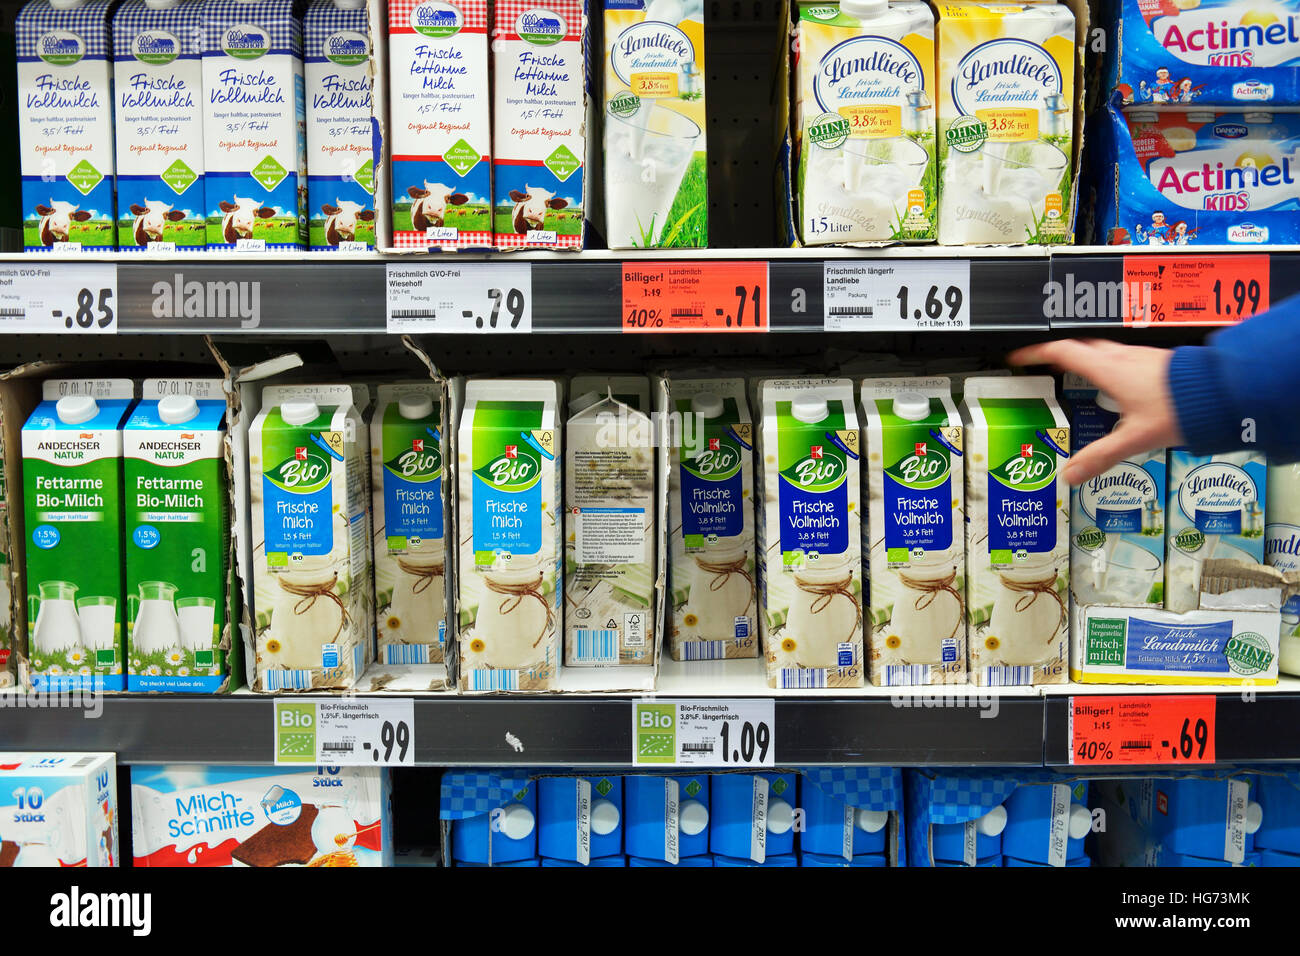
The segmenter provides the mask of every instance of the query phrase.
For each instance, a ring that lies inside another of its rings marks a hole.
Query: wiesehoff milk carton
[[[15,22],[18,63],[18,115],[21,158],[24,247],[28,250],[114,248],[114,130],[108,13],[111,0],[34,0],[20,11]]]
[[[0,868],[59,867],[113,867],[119,865],[118,816],[115,758],[112,753],[0,753]]]
[[[134,385],[127,379],[49,380],[42,384],[42,400],[22,428],[24,505],[27,538],[25,550],[31,679],[33,690],[88,689],[123,690],[123,618],[124,614],[123,567],[122,427],[132,402]]]
[[[759,382],[757,393],[762,417],[757,457],[763,509],[757,523],[759,603],[769,686],[784,688],[862,686],[867,666],[863,655],[859,451],[860,435],[850,379],[778,379]]]
[[[204,251],[206,243],[201,14],[201,0],[126,0],[113,14],[116,148],[117,152],[117,241],[121,250],[183,252]]]
[[[144,382],[142,398],[123,427],[124,469],[127,690],[215,692],[227,681],[230,568],[229,504],[225,450],[226,400],[220,380],[151,380]]]
[[[203,0],[204,157],[207,169],[205,190],[208,243],[210,247],[254,251],[303,248],[307,244],[305,119],[302,23],[295,15],[293,0]]]
[[[467,382],[458,431],[458,558],[460,679],[463,690],[549,690],[557,676],[561,651],[563,568],[562,524],[559,515],[562,476],[558,458],[562,451],[558,412],[562,390],[558,382],[548,379],[472,379]]]

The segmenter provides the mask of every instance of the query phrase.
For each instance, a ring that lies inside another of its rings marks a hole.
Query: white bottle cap
[[[931,408],[930,399],[921,393],[914,391],[902,391],[895,396],[892,403],[893,413],[906,421],[919,421],[929,416]]]
[[[320,414],[319,406],[314,402],[309,400],[285,401],[280,407],[281,416],[288,425],[301,425],[316,419]]]
[[[1107,393],[1099,390],[1096,397],[1096,403],[1100,408],[1113,413],[1119,414],[1121,410],[1119,404],[1112,396]]]
[[[707,807],[698,801],[692,800],[686,800],[679,805],[679,829],[681,833],[690,836],[696,835],[703,831],[709,822],[709,813]]]
[[[841,0],[840,4],[841,12],[860,20],[873,17],[877,17],[887,12],[888,8],[887,0]]]
[[[888,821],[889,813],[885,811],[877,811],[858,809],[855,812],[855,824],[857,828],[867,833],[875,833],[884,828]]]
[[[498,821],[499,831],[512,840],[520,840],[532,833],[535,823],[534,813],[527,807],[518,803],[508,805],[502,809]]]
[[[50,4],[52,8],[61,10],[72,9],[81,6],[84,0],[50,0]]]
[[[1069,838],[1077,840],[1086,836],[1091,829],[1092,821],[1092,816],[1086,807],[1079,804],[1072,804],[1069,814],[1068,831]]]
[[[399,398],[399,413],[402,418],[410,420],[425,418],[432,414],[433,406],[431,398],[426,395],[404,395]]]
[[[175,395],[163,397],[158,404],[158,412],[160,420],[166,424],[181,424],[195,418],[199,413],[199,406],[194,397],[190,396]]]
[[[605,397],[598,391],[592,390],[571,399],[569,405],[569,411],[570,415],[576,415],[600,402]]]
[[[601,799],[593,802],[590,811],[590,827],[592,832],[598,835],[603,836],[610,834],[618,827],[621,817],[618,806],[607,800]]]
[[[1007,820],[1007,813],[1003,805],[997,805],[975,821],[977,832],[984,836],[993,837],[1000,835],[1005,827]]]
[[[145,0],[146,7],[150,9],[168,9],[177,5],[180,0]]]
[[[89,396],[66,396],[57,400],[56,407],[56,415],[61,423],[71,425],[81,424],[91,420],[98,414],[98,406],[94,398]]]
[[[1256,833],[1262,824],[1263,810],[1262,806],[1257,802],[1253,801],[1249,801],[1246,810],[1246,817],[1245,830],[1247,834],[1252,834]]]
[[[793,810],[789,803],[781,799],[769,800],[767,811],[767,831],[780,836],[790,831],[793,826]]]
[[[791,413],[793,418],[798,421],[809,424],[815,424],[824,420],[829,416],[829,410],[826,398],[812,391],[797,394],[791,401]]]
[[[691,408],[693,412],[706,418],[717,418],[722,414],[724,407],[723,399],[715,393],[705,392],[692,397]]]

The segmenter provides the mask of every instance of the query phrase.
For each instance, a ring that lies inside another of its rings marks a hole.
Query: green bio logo
[[[1268,669],[1273,661],[1274,655],[1266,639],[1256,632],[1242,632],[1229,639],[1224,652],[1230,668],[1236,673],[1247,676],[1256,674]]]
[[[328,484],[332,473],[329,461],[307,446],[301,446],[294,449],[294,454],[265,474],[267,479],[282,489],[296,493],[309,493],[319,490]]]
[[[275,701],[276,763],[297,763],[310,764],[315,762],[316,722],[316,709],[314,704]]]
[[[702,479],[712,481],[721,481],[731,477],[739,471],[741,463],[741,456],[739,448],[731,442],[719,437],[706,438],[704,449],[691,458],[682,462],[682,467],[692,474]]]
[[[938,486],[948,479],[951,465],[947,454],[937,443],[925,442],[916,442],[913,454],[905,456],[885,469],[885,473],[904,486],[915,489],[928,489]]]
[[[782,478],[801,489],[816,492],[826,492],[834,489],[844,482],[847,472],[844,455],[832,446],[817,444],[811,446],[807,455],[781,471]]]
[[[655,763],[670,764],[675,762],[676,746],[676,706],[671,704],[648,704],[634,703],[636,763]]]
[[[540,457],[528,446],[522,443],[506,445],[503,452],[475,471],[479,478],[494,488],[513,493],[526,491],[540,480],[541,470]]]
[[[1056,457],[1029,445],[1024,445],[1021,453],[1010,458],[993,470],[992,474],[1003,485],[1021,491],[1033,491],[1045,487],[1054,480],[1056,467]]]
[[[413,482],[425,482],[433,480],[440,475],[442,463],[439,446],[436,442],[417,438],[412,440],[410,448],[396,454],[385,464],[385,468],[396,477]]]

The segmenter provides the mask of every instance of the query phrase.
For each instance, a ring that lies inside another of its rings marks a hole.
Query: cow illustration
[[[152,201],[146,198],[143,205],[136,203],[131,204],[130,211],[136,217],[133,228],[133,240],[137,246],[146,246],[151,242],[162,241],[166,221],[177,222],[185,219],[184,211],[174,209],[171,205],[156,201]]]
[[[222,199],[218,206],[224,214],[222,225],[223,242],[234,245],[240,238],[249,239],[253,237],[254,224],[257,219],[268,219],[275,215],[274,208],[260,205],[256,200],[235,197],[233,203]]]
[[[79,209],[77,205],[62,201],[55,201],[51,199],[48,205],[42,204],[35,206],[35,212],[41,217],[39,229],[40,242],[43,246],[52,247],[55,242],[65,242],[69,240],[69,232],[72,221],[84,222],[92,218],[89,211]]]
[[[412,227],[417,231],[423,231],[431,227],[439,228],[445,225],[446,206],[451,205],[462,205],[468,202],[468,196],[462,193],[453,192],[451,188],[440,183],[430,184],[426,181],[423,188],[416,186],[409,187],[407,191],[412,200],[411,213]]]
[[[514,233],[526,233],[531,230],[543,230],[546,209],[560,210],[567,206],[567,200],[556,198],[554,193],[532,187],[526,184],[526,193],[511,189],[509,196],[516,204],[513,212],[512,223]]]
[[[376,213],[353,201],[341,201],[336,198],[336,204],[323,204],[320,208],[327,218],[325,225],[325,240],[328,245],[337,246],[343,241],[354,241],[356,237],[356,229],[358,221],[373,221]]]

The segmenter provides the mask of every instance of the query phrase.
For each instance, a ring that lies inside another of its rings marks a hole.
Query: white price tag
[[[875,260],[828,261],[824,262],[824,330],[829,331],[885,331],[970,330],[970,260]]]
[[[276,699],[274,703],[276,749],[274,762],[278,765],[308,764],[343,766],[415,766],[414,702],[409,698],[382,699],[378,698],[341,697],[321,700]]]
[[[774,767],[775,740],[774,699],[687,700],[668,702],[632,702],[634,750],[632,763],[637,766],[732,767]]]
[[[18,263],[0,263],[0,333],[117,333],[117,266],[113,263],[43,263],[36,259]]]
[[[388,263],[387,268],[387,332],[394,333],[532,332],[532,301],[531,264],[527,262],[480,262],[450,263],[421,261],[417,263]]]

